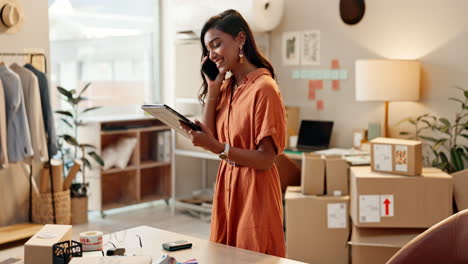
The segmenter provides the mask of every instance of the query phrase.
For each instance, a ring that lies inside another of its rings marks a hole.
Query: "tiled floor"
[[[115,212],[111,212],[103,219],[97,215],[91,215],[88,224],[73,226],[73,235],[74,239],[79,239],[79,233],[84,231],[93,230],[99,230],[105,233],[110,233],[142,225],[150,226],[170,231],[192,236],[203,239],[209,239],[210,223],[186,212],[180,212],[172,213],[170,208],[163,202],[156,202],[149,205],[139,206],[122,211]],[[9,258],[23,258],[23,245],[19,245],[0,250],[0,263]]]

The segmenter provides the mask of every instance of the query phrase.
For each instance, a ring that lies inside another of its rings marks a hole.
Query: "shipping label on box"
[[[363,223],[376,223],[380,222],[380,209],[379,205],[380,201],[380,196],[378,195],[359,195],[359,221]]]
[[[375,144],[373,146],[374,156],[373,154],[374,162],[374,166],[375,170],[382,171],[391,172],[392,170],[392,150],[391,145]]]
[[[347,204],[345,203],[329,203],[327,206],[327,227],[330,229],[347,228]]]
[[[401,172],[408,172],[408,147],[403,145],[395,145],[395,170]]]
[[[394,215],[394,202],[393,195],[380,195],[380,203],[379,205],[381,210],[380,211],[380,216],[383,217],[393,217]]]
[[[394,216],[394,202],[393,195],[359,195],[359,221],[362,223],[377,223],[381,222],[381,217],[390,217]]]

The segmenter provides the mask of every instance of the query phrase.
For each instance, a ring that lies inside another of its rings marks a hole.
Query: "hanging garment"
[[[223,160],[218,169],[213,205],[210,240],[215,242],[281,257],[285,257],[285,245],[283,227],[283,215],[282,198],[278,170],[274,164],[269,170],[262,170],[240,166],[234,166]],[[216,125],[218,140],[229,144],[234,147],[251,150],[255,150],[263,138],[272,137],[278,153],[282,153],[285,145],[285,111],[278,87],[270,72],[264,68],[259,68],[247,74],[243,82],[233,94],[232,85],[233,77],[227,80],[222,84],[216,111]]]
[[[48,80],[46,75],[40,71],[30,64],[26,64],[24,67],[29,70],[35,74],[39,82],[40,95],[41,99],[41,103],[42,107],[44,124],[47,138],[48,152],[50,158],[55,155],[58,149],[57,143],[56,132],[54,122],[54,118],[51,103]]]
[[[7,168],[9,162],[8,158],[7,143],[7,137],[6,116],[6,110],[4,92],[1,80],[0,83],[0,166],[3,168]]]
[[[47,143],[46,139],[42,108],[38,80],[34,73],[14,63],[9,67],[19,75],[22,85],[26,110],[31,137],[31,141],[33,148],[35,161],[48,161],[48,156]]]
[[[22,86],[19,76],[6,65],[0,65],[0,77],[3,87],[5,99],[7,127],[7,135],[8,141],[7,146],[9,163],[13,163],[22,161],[26,158],[33,156],[33,152],[27,119]]]

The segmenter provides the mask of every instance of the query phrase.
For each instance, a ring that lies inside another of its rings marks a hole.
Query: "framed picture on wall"
[[[300,52],[301,32],[284,32],[282,38],[282,59],[283,65],[287,66],[288,65],[299,65],[300,63]]]
[[[304,65],[320,65],[320,31],[318,30],[311,30],[307,31],[303,31],[302,34],[302,38],[301,59],[301,64]]]

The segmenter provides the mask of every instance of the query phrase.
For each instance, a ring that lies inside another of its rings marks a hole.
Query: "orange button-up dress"
[[[283,216],[282,199],[278,171],[274,164],[269,170],[261,170],[242,166],[236,167],[223,160],[218,170],[214,197],[210,241],[216,242],[285,258],[285,247],[283,227]],[[220,100],[217,106],[216,115],[216,127],[218,140],[233,147],[249,150],[256,150],[261,140],[266,137],[272,137],[278,153],[282,153],[285,146],[285,114],[283,102],[277,84],[267,69],[259,68],[249,73],[233,94],[231,82],[232,78],[225,81],[220,89]]]

